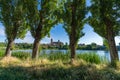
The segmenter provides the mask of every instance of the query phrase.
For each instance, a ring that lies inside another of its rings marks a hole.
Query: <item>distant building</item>
[[[53,41],[53,39],[51,39],[50,46],[54,47],[58,47],[58,48],[64,45],[64,43],[59,40],[56,42]]]

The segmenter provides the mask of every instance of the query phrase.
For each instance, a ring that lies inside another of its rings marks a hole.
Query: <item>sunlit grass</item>
[[[83,53],[81,54],[77,54],[77,58],[80,59],[82,59],[86,61],[87,62],[94,63],[98,64],[107,62],[107,59],[104,57],[100,57],[98,54],[94,53]]]
[[[21,52],[12,53],[14,54],[14,57],[1,57],[0,60],[0,80],[120,80],[120,68],[115,69],[111,67],[109,67],[109,65],[100,61],[101,59],[99,56],[94,53],[76,54],[75,64],[70,64],[70,55],[69,53],[65,54],[63,53],[59,53],[41,54],[39,58],[34,60],[33,61],[30,57],[31,55],[27,53],[28,54]],[[118,67],[120,65],[119,61],[118,63]],[[25,56],[27,57],[24,57]]]
[[[71,65],[68,60],[65,62],[61,60],[57,61],[58,60],[53,61],[46,59],[40,59],[34,60],[27,58],[29,59],[24,60],[13,57],[8,57],[10,58],[4,57],[6,58],[1,58],[0,63],[0,80],[57,80],[55,79],[60,80],[120,80],[120,69],[109,68],[107,64],[95,64],[89,63],[80,59],[78,61],[78,59],[76,60],[77,64],[78,65]]]

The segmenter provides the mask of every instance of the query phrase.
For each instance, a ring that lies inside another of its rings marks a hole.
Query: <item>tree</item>
[[[91,43],[92,50],[96,50],[98,47],[96,43]]]
[[[116,48],[115,41],[114,39],[117,34],[118,36],[118,34],[120,30],[118,21],[119,15],[118,17],[118,12],[119,8],[118,10],[118,5],[116,5],[116,1],[118,0],[92,0],[92,4],[90,8],[90,10],[92,14],[92,16],[90,18],[89,24],[93,27],[95,32],[96,32],[105,39],[106,39],[109,45],[109,47],[111,58],[111,63],[114,63],[117,59],[117,61],[119,60],[118,55],[117,49]]]
[[[23,7],[23,2],[19,0],[0,0],[0,20],[4,26],[5,28],[5,32],[7,39],[8,43],[7,44],[6,53],[5,51],[5,56],[11,56],[12,45],[13,45],[15,39],[18,38],[22,38],[24,37],[26,32],[27,32],[27,30],[25,26],[26,26],[25,17],[24,11],[25,13],[25,11]]]
[[[109,45],[107,40],[105,39],[103,39],[103,45],[105,46],[105,50],[109,50]]]
[[[57,23],[56,16],[54,16],[54,13],[58,6],[57,3],[57,1],[60,1],[58,0],[26,0],[27,3],[26,4],[28,12],[27,14],[28,18],[28,24],[30,25],[30,29],[32,37],[35,39],[34,41],[32,53],[32,58],[36,58],[38,55],[39,49],[38,51],[39,47],[39,44],[40,40],[46,36],[47,35],[49,35],[49,32],[53,26]]]
[[[78,42],[80,37],[81,37],[85,34],[82,32],[83,27],[85,23],[86,8],[86,0],[66,0],[64,3],[63,9],[61,13],[63,14],[61,15],[60,15],[63,21],[64,26],[63,27],[67,33],[69,37],[69,38],[70,48],[69,46],[71,53],[71,61],[73,61],[75,57],[75,52],[77,45]]]

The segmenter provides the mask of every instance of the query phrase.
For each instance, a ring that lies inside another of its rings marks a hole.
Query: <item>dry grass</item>
[[[4,57],[0,59],[0,64],[5,65],[7,65],[12,64],[10,65],[14,64],[18,64],[21,63],[21,60],[15,57]]]
[[[23,60],[13,57],[5,57],[0,59],[0,80],[57,80],[55,79],[60,80],[120,80],[120,69],[115,69],[110,67],[106,64],[100,64],[88,63],[81,59],[77,60],[74,60],[74,64],[70,64],[69,62],[71,61],[65,61],[59,60],[51,61],[47,59],[44,59],[32,60],[28,58],[28,59]]]

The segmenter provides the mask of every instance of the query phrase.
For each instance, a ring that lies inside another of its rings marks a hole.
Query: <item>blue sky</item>
[[[58,41],[59,40],[65,43],[65,42],[69,43],[69,39],[67,34],[64,29],[63,29],[61,24],[57,25],[51,29],[50,33],[50,37],[46,37],[42,39],[41,43],[50,43],[50,39],[53,38],[54,41]],[[90,44],[94,42],[100,45],[104,44],[102,43],[102,39],[99,35],[94,32],[92,27],[87,24],[85,24],[84,27],[83,31],[85,34],[83,37],[79,39],[79,43]],[[21,39],[16,39],[15,42],[20,43],[24,42],[29,43],[33,43],[34,40],[31,36],[29,31],[26,35],[26,36],[23,40]],[[5,36],[4,29],[3,25],[1,23],[0,25],[0,42],[4,42],[6,38]],[[117,46],[120,41],[120,37],[116,37],[115,39],[116,41]]]

